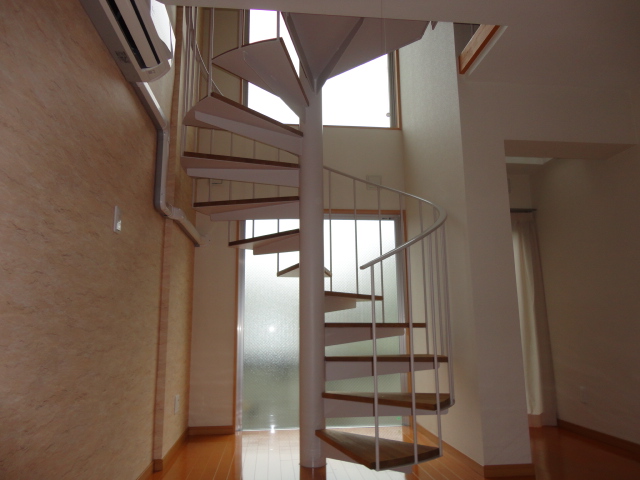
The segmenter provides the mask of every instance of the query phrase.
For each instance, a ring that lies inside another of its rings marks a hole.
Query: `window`
[[[323,88],[323,117],[325,125],[375,127],[389,128],[397,125],[395,102],[395,54],[382,56],[367,63],[328,80]],[[299,60],[282,17],[274,11],[250,10],[248,17],[248,41],[251,43],[277,37],[277,22],[280,22],[280,31],[296,69],[299,70]],[[247,105],[251,108],[271,117],[283,123],[298,124],[300,120],[280,99],[250,83],[247,90]]]

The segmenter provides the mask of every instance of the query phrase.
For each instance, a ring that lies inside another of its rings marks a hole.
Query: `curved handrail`
[[[436,209],[438,215],[436,221],[428,228],[403,244],[376,258],[358,267],[362,270],[366,269],[408,248],[429,235],[441,227],[447,219],[447,213],[442,207],[432,202],[412,194],[388,187],[370,182],[334,169],[330,167],[324,166],[325,170],[351,179],[359,182],[415,199],[432,206]]]

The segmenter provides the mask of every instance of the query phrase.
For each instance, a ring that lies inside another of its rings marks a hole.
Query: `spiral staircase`
[[[319,428],[313,432],[322,442],[326,457],[358,463],[375,470],[393,469],[406,471],[414,465],[442,455],[440,418],[454,404],[446,270],[445,213],[441,208],[410,194],[370,183],[324,166],[323,175],[314,181],[325,183],[324,213],[330,217],[336,209],[332,202],[332,185],[340,178],[352,187],[354,219],[357,215],[356,190],[367,187],[377,191],[379,213],[385,205],[380,196],[392,196],[402,217],[403,229],[417,232],[407,242],[388,251],[382,251],[382,241],[378,257],[357,266],[356,278],[370,278],[370,288],[357,286],[356,291],[335,291],[330,287],[324,292],[324,312],[333,312],[355,308],[357,301],[371,304],[371,320],[367,322],[332,322],[324,325],[324,346],[346,345],[371,340],[372,355],[324,356],[325,381],[349,378],[373,377],[373,392],[325,391],[320,396],[325,418],[352,417],[373,417],[374,436],[347,433],[339,429]],[[196,179],[218,179],[229,183],[227,198],[212,197],[209,180],[205,180],[210,195],[195,194],[193,208],[216,222],[243,223],[251,220],[300,218],[300,180],[307,132],[278,122],[222,95],[213,82],[211,63],[203,61],[201,53],[202,36],[197,34],[198,8],[185,7],[186,85],[184,92],[183,144],[181,163],[188,175]],[[318,93],[327,79],[421,38],[429,22],[282,13],[302,65],[301,76],[297,74],[283,40],[278,38],[240,46],[213,58],[213,64],[278,96],[304,121],[308,111],[310,98]],[[260,236],[230,235],[229,248],[253,249],[254,254],[277,254],[299,250],[301,246],[301,229],[279,231]],[[404,440],[383,438],[379,424],[380,416],[400,416],[410,425],[417,425],[417,415],[435,415],[439,441],[434,445],[419,445],[416,427]],[[384,300],[381,276],[386,261],[391,258],[404,265],[403,316],[392,320],[381,318],[379,306]],[[195,128],[231,138],[229,152],[225,154],[189,150],[187,128]],[[395,392],[382,392],[378,387],[378,375],[405,374],[405,389]],[[406,352],[394,355],[378,354],[377,339],[402,336]],[[253,141],[253,155],[237,156],[233,146],[234,138]],[[300,276],[300,265],[291,265],[273,273],[280,276]],[[263,159],[256,153],[266,145],[277,150],[277,160]],[[330,278],[334,273],[330,265],[324,268],[323,277]],[[357,236],[355,245],[345,245],[341,248],[358,248]],[[230,226],[229,232],[242,231]],[[426,392],[417,391],[430,384]]]

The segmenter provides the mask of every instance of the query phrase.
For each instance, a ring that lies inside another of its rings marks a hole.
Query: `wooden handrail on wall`
[[[462,52],[459,56],[459,74],[465,74],[472,65],[497,32],[500,27],[499,25],[480,25]]]

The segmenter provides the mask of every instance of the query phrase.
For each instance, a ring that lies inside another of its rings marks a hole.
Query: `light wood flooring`
[[[199,437],[191,437],[165,471],[154,474],[151,480],[367,480],[371,479],[392,480],[480,480],[484,479],[447,453],[441,458],[414,467],[413,473],[407,475],[396,472],[375,472],[361,466],[329,459],[326,468],[312,470],[299,467],[298,430],[282,430],[274,432],[245,432],[234,435]],[[532,451],[537,480],[640,480],[640,463],[617,449],[558,428],[544,427],[531,430]],[[398,428],[386,427],[385,437],[401,439],[404,433]],[[368,433],[366,429],[349,429],[355,433]],[[420,441],[429,444],[423,437]],[[520,480],[534,477],[519,477]]]

